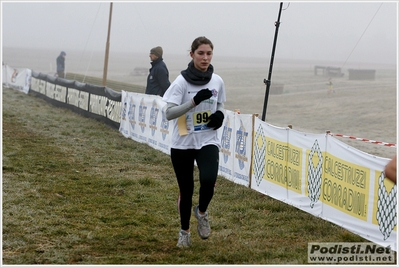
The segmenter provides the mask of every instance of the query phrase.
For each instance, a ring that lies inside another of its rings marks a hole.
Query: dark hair
[[[204,36],[199,36],[201,37],[197,37],[192,43],[191,48],[191,52],[194,53],[196,49],[197,50],[200,45],[205,44],[209,44],[213,51],[213,45],[211,41],[207,38]]]

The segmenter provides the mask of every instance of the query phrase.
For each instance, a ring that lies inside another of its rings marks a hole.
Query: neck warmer
[[[213,72],[213,66],[210,64],[206,72],[202,72],[195,68],[194,65],[193,61],[192,61],[188,64],[188,68],[185,70],[181,71],[181,73],[185,80],[190,83],[196,85],[203,85],[207,84],[211,80]]]

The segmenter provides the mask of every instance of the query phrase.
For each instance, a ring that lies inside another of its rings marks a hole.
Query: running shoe
[[[198,225],[197,228],[199,236],[203,239],[207,239],[210,235],[211,230],[210,227],[208,216],[208,212],[206,211],[204,215],[200,215],[199,212],[199,207],[198,205],[193,208],[193,209],[195,216],[196,217],[198,221]]]
[[[192,246],[190,236],[190,232],[187,232],[183,230],[180,230],[179,235],[178,244],[177,242],[177,247],[184,248]]]

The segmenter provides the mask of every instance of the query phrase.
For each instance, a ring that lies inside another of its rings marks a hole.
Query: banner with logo
[[[328,218],[335,223],[342,226],[346,229],[378,244],[382,244],[382,242],[393,243],[392,249],[396,251],[397,231],[397,186],[385,177],[383,170],[389,159],[379,157],[371,155],[356,149],[328,135],[326,151],[324,157],[321,193],[319,201],[323,202],[323,216]]]
[[[288,146],[288,133],[287,129],[270,125],[271,124],[263,123],[259,118],[255,118],[254,130],[255,132],[254,137],[253,154],[252,177],[251,188],[279,200],[283,201],[287,201],[286,170],[286,153]]]
[[[142,94],[122,91],[122,97],[121,120],[119,131],[126,137],[141,143],[145,143],[152,147],[169,155],[170,154],[171,134],[173,129],[172,127],[172,123],[166,119],[165,110],[166,104],[160,96]]]
[[[221,131],[221,146],[219,161],[219,175],[220,175],[238,184],[249,186],[249,180],[250,166],[252,154],[252,115],[248,114],[240,114],[227,110],[226,111],[226,116]]]
[[[84,116],[96,119],[104,122],[118,129],[119,128],[121,109],[121,93],[112,90],[111,88],[83,83],[74,80],[70,80],[32,71],[31,83],[30,88],[30,92],[44,99],[48,102],[56,106],[67,108]]]
[[[221,128],[221,147],[219,155],[219,170],[218,175],[220,175],[231,181],[235,180],[234,179],[234,152],[233,152],[235,141],[235,134],[232,132],[235,128],[235,117],[236,113],[232,112],[233,111],[226,110],[225,114],[225,118],[223,124]]]
[[[319,188],[321,183],[323,162],[323,152],[326,147],[326,134],[314,134],[301,132],[287,128],[290,151],[287,164],[289,170],[288,173],[288,189],[287,196],[290,202],[295,206],[316,216],[322,216],[323,206],[318,200],[320,196],[320,192]]]
[[[30,86],[31,80],[32,71],[30,69],[22,68],[11,68],[10,66],[6,65],[2,65],[2,83],[6,86],[22,92],[26,94],[28,94]]]
[[[251,181],[251,188],[319,217],[332,222],[377,244],[392,243],[391,248],[396,251],[397,211],[396,213],[397,193],[396,185],[384,178],[383,170],[389,159],[377,157],[355,149],[327,134],[312,134],[298,132],[289,128],[274,127],[255,117],[254,132],[253,159]]]

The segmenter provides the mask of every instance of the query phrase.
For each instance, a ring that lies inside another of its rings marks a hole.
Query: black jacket
[[[65,59],[62,55],[61,53],[57,58],[56,60],[57,72],[64,71],[65,69]]]
[[[151,63],[152,67],[150,68],[150,72],[147,79],[147,85],[145,93],[147,94],[163,96],[166,91],[170,85],[169,77],[169,73],[166,65],[164,62],[162,57],[161,57],[156,60],[152,62]]]

